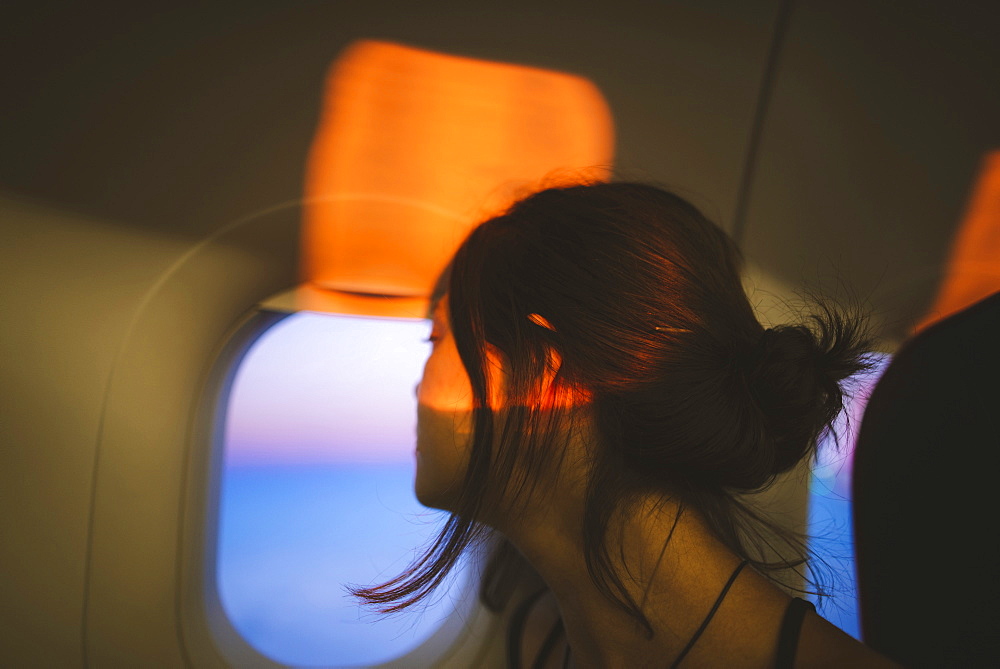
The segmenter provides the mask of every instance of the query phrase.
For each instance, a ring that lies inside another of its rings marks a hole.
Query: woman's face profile
[[[432,351],[425,364],[423,375],[417,390],[417,429],[415,493],[419,501],[427,506],[448,510],[451,502],[458,493],[467,467],[469,446],[471,442],[473,396],[468,376],[459,356],[449,324],[447,296],[437,303],[433,313],[431,337]]]

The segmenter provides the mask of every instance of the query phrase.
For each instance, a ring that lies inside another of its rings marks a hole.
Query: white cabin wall
[[[189,247],[164,271],[136,311],[107,390],[95,486],[85,638],[88,663],[94,666],[181,666],[190,660],[183,639],[182,613],[188,605],[185,578],[204,594],[203,555],[191,555],[190,545],[204,549],[203,529],[213,508],[208,503],[205,476],[191,476],[191,464],[197,464],[199,474],[210,470],[213,441],[197,431],[196,418],[202,405],[214,405],[210,389],[217,357],[260,299],[296,282],[299,209],[293,207],[240,221]],[[202,649],[201,659],[213,657],[210,650]]]
[[[0,616],[0,662],[8,666],[69,667],[82,665],[82,625],[95,458],[109,378],[130,322],[144,293],[180,250],[178,242],[2,194],[0,200],[5,252],[0,267],[0,302],[3,306],[0,346],[2,414],[0,440],[3,455],[0,470],[0,572],[3,576]]]
[[[891,351],[907,336],[932,301],[954,233],[961,222],[983,155],[1000,147],[1000,39],[1000,4],[966,1],[950,3],[876,3],[854,0],[833,3],[816,0],[794,1],[765,122],[741,242],[749,261],[779,282],[794,288],[812,286],[827,294],[843,295],[845,287],[870,300],[885,350]]]

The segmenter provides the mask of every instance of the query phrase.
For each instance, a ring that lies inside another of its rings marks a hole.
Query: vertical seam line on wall
[[[732,232],[732,237],[737,245],[742,248],[750,193],[754,181],[759,150],[765,122],[774,85],[778,64],[785,41],[793,4],[793,0],[780,0],[771,40],[762,75],[740,182],[738,190]]]
[[[84,556],[84,582],[82,604],[81,636],[82,664],[84,669],[90,669],[89,618],[94,545],[94,531],[96,523],[96,505],[102,449],[105,436],[106,420],[111,394],[123,357],[138,323],[142,319],[149,304],[180,268],[192,257],[215,240],[249,222],[256,217],[272,213],[286,207],[303,204],[306,200],[297,199],[287,201],[245,216],[220,227],[179,254],[162,273],[157,276],[138,301],[115,353],[108,374],[102,399],[96,439],[96,446],[92,465],[86,545]],[[184,470],[181,475],[182,487],[180,494],[184,497],[188,471]],[[184,522],[180,517],[179,524]],[[179,626],[181,622],[174,621]]]

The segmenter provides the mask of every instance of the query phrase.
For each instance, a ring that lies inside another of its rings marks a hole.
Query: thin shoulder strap
[[[802,625],[805,616],[809,610],[816,611],[812,603],[800,598],[793,598],[787,607],[783,618],[778,641],[775,669],[793,669]]]
[[[534,604],[547,592],[547,588],[542,588],[526,598],[513,612],[508,626],[507,643],[507,669],[522,669],[521,654],[521,644],[527,618]]]
[[[541,647],[538,651],[535,659],[532,665],[532,669],[542,669],[545,665],[549,658],[564,630],[562,619],[559,617],[545,638]]]
[[[722,602],[738,576],[743,569],[748,564],[748,560],[743,560],[731,575],[708,614],[687,644],[671,665],[671,669],[675,669],[689,652],[703,633],[716,613]]]

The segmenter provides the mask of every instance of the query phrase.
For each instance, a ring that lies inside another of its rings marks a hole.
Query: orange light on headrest
[[[935,302],[914,330],[918,331],[963,309],[1000,290],[1000,151],[994,151],[984,158],[977,183],[973,191],[965,218],[956,235],[950,256]]]
[[[363,41],[352,46],[334,63],[327,80],[324,107],[308,161],[302,254],[305,285],[297,291],[297,308],[383,315],[425,316],[426,301],[437,277],[473,225],[541,185],[608,178],[613,154],[613,127],[609,109],[598,89],[583,78],[553,71],[440,54],[383,42]]]

